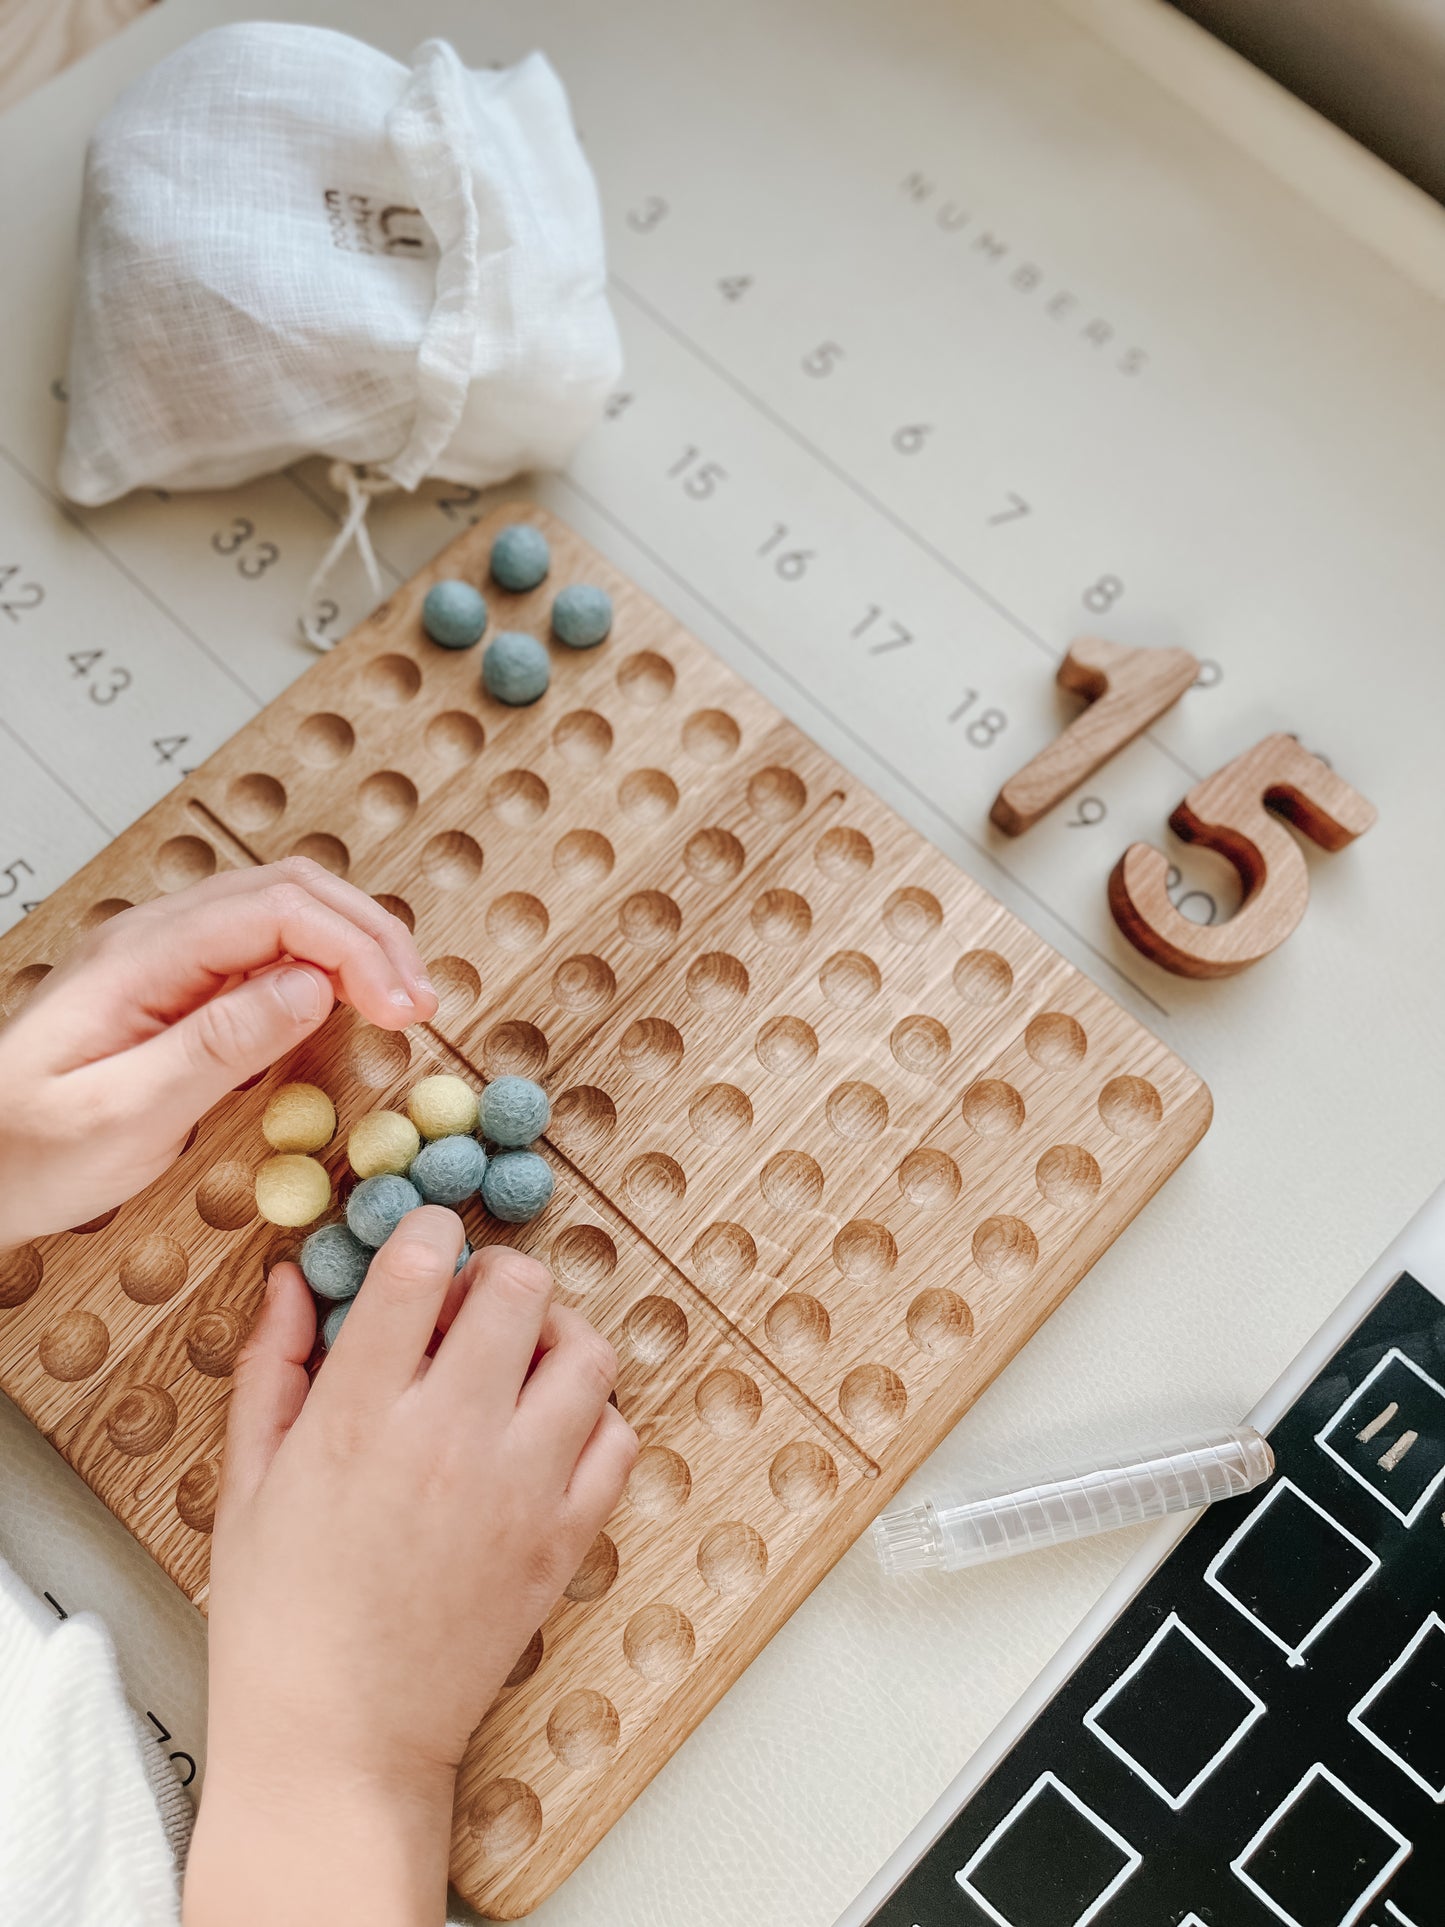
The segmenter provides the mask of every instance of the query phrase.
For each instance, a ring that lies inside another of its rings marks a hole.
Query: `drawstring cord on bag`
[[[326,636],[317,625],[315,613],[320,591],[348,549],[354,542],[376,599],[383,597],[383,584],[366,520],[372,500],[395,491],[401,485],[385,475],[371,473],[366,467],[339,460],[331,464],[326,475],[330,486],[347,497],[346,513],[336,535],[309,580],[298,621],[304,640],[318,652],[328,652],[340,638]]]

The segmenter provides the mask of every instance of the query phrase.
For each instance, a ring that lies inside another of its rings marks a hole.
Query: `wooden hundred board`
[[[586,1310],[618,1347],[618,1402],[644,1444],[626,1496],[473,1739],[458,1787],[452,1871],[459,1890],[495,1918],[525,1914],[568,1874],[900,1485],[1184,1157],[1208,1125],[1208,1089],[1165,1047],[900,820],[565,528],[526,504],[472,528],[195,773],[0,942],[0,1003],[11,1013],[84,932],[125,906],[222,870],[303,852],[373,893],[412,926],[442,999],[434,1024],[390,1035],[338,1011],[309,1045],[210,1113],[168,1175],[105,1220],[0,1258],[0,1382],[198,1605],[206,1599],[211,1519],[230,1371],[271,1262],[299,1242],[254,1216],[261,1111],[281,1080],[315,1080],[335,1098],[341,1128],[324,1158],[344,1194],[346,1128],[435,1069],[537,1076],[551,1091],[555,1200],[533,1225],[506,1228],[464,1211],[472,1241],[509,1239],[550,1263],[561,1298]],[[590,653],[552,647],[553,685],[535,707],[508,710],[480,690],[480,651],[443,652],[423,636],[419,604],[441,575],[482,584],[493,622],[545,635],[552,594],[570,580],[602,582],[617,604],[613,636]],[[518,517],[543,525],[553,546],[552,577],[534,594],[508,597],[485,580],[492,534]]]

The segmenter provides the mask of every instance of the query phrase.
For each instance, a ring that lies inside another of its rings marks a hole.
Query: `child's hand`
[[[408,930],[367,895],[303,858],[227,874],[114,916],[52,972],[0,1037],[0,1162],[6,1181],[0,1200],[0,1248],[83,1223],[134,1195],[172,1162],[198,1118],[227,1092],[263,1070],[317,1029],[339,997],[375,1025],[397,1030],[433,1016],[437,1002]]]
[[[607,1399],[616,1367],[611,1348],[579,1313],[552,1304],[551,1276],[536,1261],[504,1247],[480,1251],[453,1282],[463,1227],[452,1212],[427,1206],[408,1215],[376,1258],[337,1341],[309,1391],[305,1367],[315,1332],[312,1301],[296,1266],[277,1267],[261,1318],[236,1368],[212,1561],[208,1780],[185,1887],[187,1927],[266,1921],[272,1927],[326,1919],[437,1927],[442,1917],[455,1773],[469,1736],[617,1502],[638,1448],[633,1431]],[[425,1355],[436,1328],[446,1332],[431,1359]]]

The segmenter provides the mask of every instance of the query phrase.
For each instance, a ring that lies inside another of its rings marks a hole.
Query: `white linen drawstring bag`
[[[91,138],[82,207],[79,283],[68,375],[70,413],[59,478],[64,494],[85,506],[109,502],[138,487],[212,489],[242,482],[313,454],[329,455],[349,508],[326,567],[352,538],[374,570],[363,526],[370,497],[389,488],[413,489],[426,476],[485,487],[526,469],[563,466],[619,377],[621,351],[605,291],[605,264],[598,196],[555,71],[537,52],[504,71],[469,71],[445,41],[424,42],[408,67],[343,34],[304,26],[246,23],[209,30],[176,51],[120,97]]]

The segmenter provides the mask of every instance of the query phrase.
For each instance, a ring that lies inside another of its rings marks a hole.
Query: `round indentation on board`
[[[1030,1227],[1019,1218],[1003,1214],[988,1218],[976,1228],[972,1240],[973,1256],[980,1269],[989,1277],[1003,1284],[1019,1284],[1032,1272],[1039,1256],[1037,1241]]]
[[[776,947],[794,946],[806,939],[812,928],[812,912],[807,900],[796,892],[783,888],[775,888],[764,892],[753,905],[750,918],[753,930],[761,941]]]
[[[605,1007],[615,995],[617,986],[614,972],[604,959],[592,954],[583,954],[567,958],[558,965],[552,977],[551,990],[553,1000],[562,1008],[581,1013],[596,1011]]]
[[[543,1657],[545,1648],[542,1630],[538,1628],[532,1637],[503,1682],[503,1690],[522,1684],[536,1673]]]
[[[558,1283],[571,1292],[580,1296],[605,1285],[615,1272],[618,1256],[614,1241],[599,1225],[577,1223],[564,1228],[553,1241],[550,1252],[550,1266]]]
[[[838,1473],[835,1461],[825,1449],[814,1441],[799,1440],[786,1445],[775,1454],[769,1469],[769,1483],[774,1496],[788,1510],[803,1516],[832,1501],[838,1486]]]
[[[672,1299],[659,1295],[650,1295],[639,1300],[630,1308],[623,1325],[624,1336],[633,1353],[642,1363],[655,1366],[666,1362],[682,1349],[688,1339],[688,1321],[681,1307]]]
[[[455,1022],[464,1018],[476,1002],[481,992],[480,975],[470,961],[455,955],[447,955],[431,960],[427,966],[427,972],[438,1000],[438,1018],[446,1022]]]
[[[374,658],[362,671],[359,679],[361,692],[370,701],[382,706],[395,707],[410,701],[421,687],[422,676],[419,665],[410,657],[389,652]]]
[[[90,1235],[106,1229],[117,1218],[120,1207],[116,1206],[83,1223],[70,1228],[72,1235]]]
[[[643,1679],[652,1684],[668,1684],[681,1677],[693,1661],[696,1644],[693,1626],[685,1614],[671,1603],[658,1601],[641,1608],[629,1618],[623,1632],[623,1651],[628,1664]]]
[[[915,1014],[904,1018],[895,1026],[890,1036],[890,1047],[895,1060],[903,1069],[925,1077],[936,1077],[947,1064],[951,1051],[951,1036],[943,1024],[924,1014]]]
[[[774,1302],[764,1319],[765,1331],[770,1344],[781,1357],[796,1360],[816,1357],[826,1345],[831,1335],[831,1324],[827,1310],[819,1300],[807,1293],[789,1292]]]
[[[35,963],[16,970],[5,981],[0,1006],[7,1017],[16,1015],[53,967],[43,963]]]
[[[209,843],[196,836],[182,834],[168,839],[159,846],[152,859],[152,873],[162,891],[173,892],[199,882],[214,874],[217,866],[215,851]]]
[[[1118,1137],[1131,1141],[1140,1141],[1152,1135],[1162,1121],[1163,1105],[1157,1089],[1141,1076],[1125,1075],[1110,1080],[1101,1091],[1098,1101],[1099,1114],[1106,1127]]]
[[[358,790],[358,800],[365,817],[380,830],[389,831],[398,828],[409,819],[417,807],[418,795],[415,785],[403,773],[392,770],[380,770],[366,778]]]
[[[381,908],[401,922],[410,933],[415,930],[415,914],[410,905],[404,898],[390,893],[378,893],[372,898]]]
[[[549,1052],[546,1036],[537,1026],[525,1020],[513,1019],[496,1024],[488,1032],[482,1045],[482,1069],[489,1079],[505,1076],[535,1078],[545,1066]]]
[[[134,905],[128,900],[123,898],[114,897],[100,900],[91,906],[80,919],[81,928],[89,929],[96,928]]]
[[[744,847],[737,837],[724,828],[713,826],[701,829],[688,840],[683,853],[684,865],[694,879],[706,885],[717,887],[732,881],[742,869],[745,859]]]
[[[682,1167],[672,1157],[660,1152],[648,1152],[632,1160],[623,1173],[622,1185],[625,1197],[634,1209],[646,1215],[652,1215],[682,1200],[686,1192],[686,1177]]]
[[[293,741],[296,752],[302,761],[314,768],[334,768],[344,761],[354,749],[355,735],[352,726],[343,716],[329,712],[316,712],[304,719],[294,733]]]
[[[568,1089],[553,1100],[548,1136],[564,1149],[588,1150],[600,1147],[616,1128],[617,1116],[615,1104],[606,1091],[594,1086],[576,1086]]]
[[[208,1533],[212,1530],[219,1487],[219,1463],[213,1460],[202,1460],[191,1465],[182,1476],[176,1488],[174,1500],[176,1513],[184,1525],[197,1532]]]
[[[824,875],[836,881],[857,881],[871,869],[874,859],[873,844],[862,831],[848,826],[833,826],[820,837],[814,848],[814,862]]]
[[[227,820],[239,831],[255,831],[270,827],[284,812],[287,802],[285,787],[274,777],[262,772],[253,772],[233,779],[226,789],[225,806]]]
[[[634,1076],[643,1081],[656,1081],[672,1073],[681,1063],[684,1052],[683,1040],[676,1027],[665,1019],[650,1016],[634,1020],[621,1035],[617,1050],[625,1067]]]
[[[250,1224],[256,1215],[254,1172],[247,1166],[235,1160],[225,1160],[215,1165],[203,1176],[195,1192],[195,1208],[202,1220],[211,1228],[224,1231],[238,1230]]]
[[[865,1364],[848,1373],[839,1389],[838,1400],[840,1412],[848,1425],[862,1435],[876,1434],[895,1428],[906,1414],[907,1396],[903,1382],[895,1372],[881,1364]]]
[[[562,878],[579,885],[599,882],[609,875],[615,865],[615,851],[610,841],[599,832],[588,829],[575,829],[563,835],[555,845],[552,859],[554,868]]]
[[[370,1091],[383,1089],[406,1072],[411,1062],[411,1045],[405,1033],[385,1031],[373,1026],[357,1026],[345,1045],[343,1057],[347,1072]]]
[[[694,1398],[695,1408],[702,1423],[718,1437],[735,1438],[743,1436],[756,1425],[762,1410],[762,1396],[755,1380],[734,1367],[720,1367],[709,1373],[698,1385]]]
[[[122,1291],[135,1302],[146,1305],[163,1304],[181,1290],[188,1276],[188,1260],[186,1250],[175,1238],[162,1234],[153,1234],[142,1239],[127,1251],[119,1265],[119,1281]]]
[[[644,890],[633,894],[623,901],[619,914],[619,928],[625,939],[641,948],[663,948],[675,939],[681,927],[682,917],[679,907],[671,897],[660,891]]]
[[[906,886],[892,893],[883,905],[882,918],[885,928],[896,941],[914,947],[927,940],[940,928],[942,921],[942,906],[931,892],[916,886]]]
[[[697,1277],[709,1288],[722,1289],[737,1283],[751,1274],[757,1264],[757,1249],[754,1239],[744,1226],[730,1221],[719,1221],[709,1226],[697,1236],[691,1248],[691,1261]]]
[[[29,1300],[38,1288],[43,1276],[44,1267],[42,1254],[35,1244],[27,1244],[0,1252],[0,1310],[15,1309]]]
[[[696,761],[705,765],[717,765],[729,759],[739,748],[741,733],[735,720],[723,710],[705,709],[695,712],[686,719],[682,731],[682,744],[686,753]]]
[[[466,1822],[481,1853],[489,1859],[504,1862],[515,1859],[530,1850],[540,1835],[543,1818],[542,1804],[533,1789],[523,1781],[504,1777],[488,1781],[466,1809]]]
[[[425,751],[439,763],[447,767],[457,768],[473,760],[485,746],[485,728],[478,718],[464,711],[451,710],[438,713],[427,723],[423,738]]]
[[[795,772],[785,767],[773,765],[763,768],[754,774],[748,785],[747,798],[751,810],[764,821],[776,824],[786,823],[797,817],[807,803],[807,787]]]
[[[1049,1147],[1038,1160],[1035,1173],[1036,1185],[1045,1200],[1063,1209],[1080,1209],[1098,1196],[1103,1176],[1096,1160],[1084,1147],[1066,1143]]]
[[[964,1095],[961,1106],[963,1119],[977,1135],[987,1138],[999,1138],[1012,1135],[1020,1129],[1025,1119],[1025,1106],[1022,1098],[1016,1089],[1005,1081],[994,1079],[982,1079],[971,1085]]]
[[[749,975],[743,963],[731,954],[719,951],[706,953],[696,959],[687,970],[686,987],[690,999],[699,1009],[721,1011],[734,1007],[746,999],[750,988]]]
[[[192,1323],[187,1336],[187,1353],[193,1367],[206,1377],[222,1378],[230,1375],[249,1330],[249,1320],[233,1307],[221,1307],[200,1312]]]
[[[641,707],[657,707],[671,695],[676,681],[675,671],[668,660],[656,652],[642,649],[628,656],[617,666],[616,679],[620,691],[627,700]]]
[[[814,1209],[821,1199],[824,1187],[824,1172],[815,1158],[800,1149],[790,1148],[774,1154],[763,1167],[759,1175],[759,1187],[767,1203],[777,1210],[789,1213]]]
[[[877,1285],[896,1267],[898,1256],[896,1240],[886,1226],[871,1220],[855,1219],[842,1226],[833,1240],[832,1253],[834,1264],[845,1278],[867,1285]]]
[[[564,1695],[554,1708],[547,1722],[546,1734],[549,1747],[560,1763],[575,1771],[594,1771],[601,1767],[616,1748],[620,1735],[620,1720],[612,1701],[591,1688],[579,1688]]]
[[[695,1094],[689,1106],[689,1121],[694,1134],[705,1144],[717,1148],[750,1129],[753,1122],[753,1107],[747,1095],[737,1087],[727,1084],[716,1084],[701,1089]]]
[[[487,807],[502,821],[515,828],[528,828],[540,820],[550,806],[550,791],[544,780],[530,770],[518,767],[507,770],[493,779],[486,792]]]
[[[346,844],[336,836],[323,832],[312,832],[301,837],[291,848],[289,855],[308,859],[335,876],[345,878],[350,868],[350,854]]]
[[[847,1141],[862,1142],[880,1135],[887,1127],[889,1111],[886,1099],[875,1087],[863,1081],[848,1081],[834,1088],[826,1100],[825,1112],[829,1126],[837,1136]]]
[[[146,1456],[162,1448],[173,1437],[178,1421],[178,1410],[174,1399],[162,1388],[150,1384],[128,1387],[110,1404],[105,1417],[106,1432],[113,1449],[127,1456]]]
[[[761,1535],[744,1522],[724,1521],[713,1527],[700,1542],[697,1554],[697,1568],[706,1585],[720,1596],[727,1597],[750,1593],[756,1590],[765,1577],[768,1559],[766,1545]]]
[[[599,1531],[565,1589],[563,1597],[575,1603],[587,1603],[605,1595],[614,1583],[619,1569],[619,1557],[616,1545],[605,1532]]]
[[[479,844],[466,832],[454,829],[435,834],[424,844],[420,854],[421,869],[426,879],[439,889],[463,889],[475,884],[483,870],[483,853]]]
[[[109,1350],[110,1334],[104,1321],[92,1312],[76,1309],[64,1313],[40,1336],[37,1349],[40,1363],[50,1377],[63,1382],[74,1382],[89,1376],[101,1366]]]
[[[1087,1048],[1086,1032],[1076,1019],[1062,1012],[1050,1011],[1041,1013],[1032,1019],[1026,1028],[1024,1042],[1029,1055],[1040,1067],[1053,1071],[1070,1071],[1084,1058]]]
[[[858,951],[848,950],[836,953],[826,960],[819,973],[819,986],[828,1002],[837,1008],[852,1011],[860,1008],[879,993],[882,983],[881,974],[872,959]]]
[[[488,937],[502,949],[518,954],[534,948],[545,939],[549,926],[549,913],[539,898],[526,892],[511,892],[496,898],[487,909],[485,926]]]
[[[619,785],[618,802],[624,813],[640,825],[655,825],[667,819],[677,807],[679,796],[676,784],[665,772],[656,769],[644,768],[630,772]]]
[[[997,953],[986,949],[978,949],[963,954],[955,964],[952,975],[955,991],[968,1004],[983,1007],[995,1006],[1006,1000],[1013,988],[1013,972],[1006,960]]]
[[[671,1448],[659,1445],[648,1445],[639,1453],[626,1487],[626,1497],[635,1510],[645,1517],[656,1519],[671,1516],[687,1502],[691,1491],[691,1472],[684,1458]]]
[[[564,760],[579,768],[597,767],[606,757],[613,747],[613,730],[606,718],[595,711],[583,709],[570,712],[559,720],[552,733],[553,746]]]
[[[907,1155],[899,1166],[898,1177],[900,1191],[909,1202],[924,1209],[940,1209],[952,1204],[959,1194],[961,1183],[960,1173],[954,1160],[941,1150],[931,1147],[918,1147]]]
[[[947,1288],[937,1287],[923,1290],[911,1302],[906,1317],[907,1330],[914,1343],[930,1356],[943,1357],[953,1355],[965,1346],[972,1334],[973,1320],[970,1308],[958,1294]]]
[[[817,1057],[818,1043],[816,1033],[806,1021],[797,1017],[784,1015],[772,1018],[760,1028],[754,1045],[757,1058],[764,1068],[775,1075],[786,1077],[796,1076],[807,1070]]]

